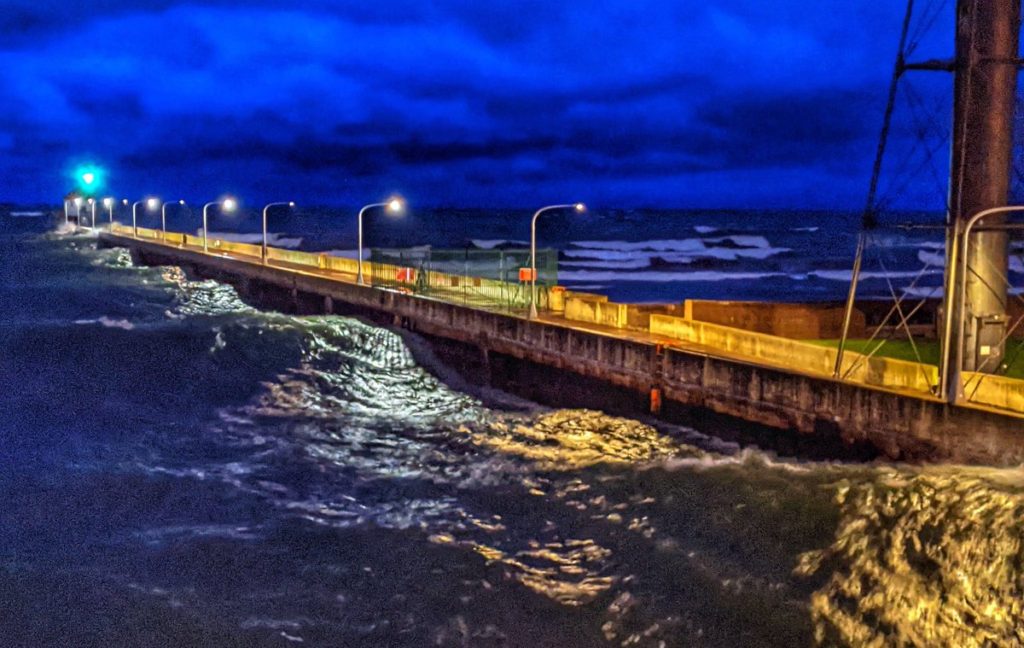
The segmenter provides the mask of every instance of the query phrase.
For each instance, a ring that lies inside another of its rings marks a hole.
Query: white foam
[[[563,251],[564,255],[571,258],[581,258],[595,259],[607,261],[625,261],[648,260],[656,253],[643,251],[637,252],[610,250],[602,250],[568,249]]]
[[[918,250],[918,259],[923,263],[931,266],[944,267],[945,263],[945,256],[944,252],[933,252],[926,249]]]
[[[131,330],[135,328],[132,323],[124,319],[114,319],[106,316],[103,316],[97,319],[89,319],[75,320],[75,324],[83,325],[100,324],[105,327],[112,328],[117,328],[125,330]]]
[[[922,272],[918,271],[864,272],[860,272],[860,279],[883,279],[887,277],[891,279],[902,278],[916,278],[919,274],[928,275],[943,274],[943,269],[935,269]],[[852,278],[852,270],[815,270],[808,273],[808,275],[817,277],[822,279],[849,282]]]
[[[660,258],[672,263],[689,263],[695,258],[713,258],[725,261],[733,261],[743,258],[761,260],[783,253],[790,252],[790,248],[774,248],[763,236],[736,235],[710,239],[690,239],[635,242],[609,241],[585,241],[572,243],[577,247],[562,251],[565,256],[576,258],[595,258],[604,261],[622,261]],[[729,241],[741,247],[715,247],[705,243],[720,243]],[[673,255],[664,254],[667,252],[684,253]]]
[[[721,243],[730,241],[736,245],[744,247],[759,248],[770,248],[771,244],[764,236],[754,235],[731,235],[723,237],[704,239],[705,243]]]
[[[559,273],[559,281],[586,282],[644,282],[659,283],[684,282],[748,281],[784,277],[788,276],[782,273],[730,272],[703,271],[681,272],[616,272],[579,270]]]
[[[685,239],[653,240],[637,242],[613,241],[580,241],[571,243],[580,248],[588,248],[600,250],[633,251],[657,251],[686,252],[704,250],[705,246],[701,239],[691,238]]]
[[[520,245],[524,247],[529,247],[529,241],[523,241],[503,239],[471,239],[471,243],[476,247],[482,249],[493,249],[499,246],[511,244],[512,245]]]
[[[791,248],[753,247],[751,248],[708,248],[702,253],[695,256],[703,256],[710,257],[722,260],[732,261],[742,258],[747,258],[760,260],[764,260],[772,256],[791,251]]]
[[[234,242],[254,244],[262,244],[263,238],[261,233],[249,233],[215,232],[210,231],[209,236],[212,239],[220,239]],[[300,237],[289,237],[280,233],[268,233],[268,245],[273,247],[293,249],[298,248],[302,243],[303,239]]]
[[[902,289],[903,295],[911,297],[928,298],[938,298],[944,296],[944,290],[942,286],[935,286],[931,287],[925,286],[909,286]]]
[[[607,269],[636,270],[650,267],[651,263],[648,259],[630,259],[632,260],[580,261],[563,261],[559,263],[559,267],[573,267],[584,268]]]
[[[359,256],[358,249],[334,249],[322,252],[324,254],[331,256],[342,258],[357,259]],[[365,260],[370,258],[371,254],[371,250],[367,248],[364,248],[363,253],[363,259]]]

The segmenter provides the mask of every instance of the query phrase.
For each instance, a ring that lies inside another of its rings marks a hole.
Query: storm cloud
[[[128,196],[152,192],[198,199],[232,189],[256,201],[285,195],[326,204],[352,204],[395,190],[423,205],[527,206],[550,200],[579,200],[618,206],[858,206],[866,185],[902,11],[899,3],[705,2],[590,1],[489,3],[385,1],[376,3],[272,0],[202,2],[96,0],[90,3],[8,0],[0,17],[0,68],[5,71],[0,117],[0,164],[6,201],[53,201],[70,187],[69,170],[86,160],[108,167],[112,191]],[[943,55],[948,17],[939,20],[922,46]],[[910,183],[906,199],[911,205],[931,199],[933,187]],[[895,131],[895,149],[914,145],[914,132]],[[920,91],[932,103],[941,83]]]

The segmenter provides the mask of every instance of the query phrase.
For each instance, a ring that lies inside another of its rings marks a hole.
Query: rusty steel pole
[[[1021,0],[958,0],[957,9],[953,123],[949,201],[950,234],[947,238],[947,260],[952,253],[965,223],[979,211],[1007,205],[1010,181]],[[946,337],[953,348],[963,343],[963,370],[993,372],[1001,365],[1005,349],[1003,339],[1006,329],[1008,250],[1007,232],[979,230],[968,240],[959,241],[966,256],[967,274],[955,280],[965,283],[963,311],[953,313],[953,328]],[[946,285],[946,308],[955,308],[956,285]],[[1006,216],[996,214],[978,226],[1001,224]]]

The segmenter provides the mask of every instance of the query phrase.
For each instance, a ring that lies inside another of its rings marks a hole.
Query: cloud
[[[792,199],[802,177],[811,193],[823,182],[849,193],[836,198],[850,203],[865,183],[900,14],[887,6],[809,6],[801,2],[760,3],[731,0],[713,4],[615,0],[524,1],[515,3],[306,1],[207,2],[98,0],[88,4],[38,0],[9,0],[0,21],[0,65],[5,71],[5,101],[0,106],[0,133],[17,153],[0,160],[0,173],[48,178],[21,198],[37,200],[62,193],[69,161],[90,155],[110,165],[128,192],[138,193],[157,181],[206,195],[225,182],[256,196],[268,191],[261,174],[273,174],[274,184],[316,194],[319,201],[344,201],[383,188],[408,188],[429,203],[468,200],[533,202],[532,194],[589,193],[613,200],[719,201],[722,205]]]

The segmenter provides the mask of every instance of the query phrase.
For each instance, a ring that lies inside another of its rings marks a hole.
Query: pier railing
[[[495,265],[486,276],[481,276],[467,272],[463,273],[439,271],[437,265],[449,269],[454,265],[450,259],[398,251],[375,251],[378,259],[385,258],[392,262],[370,259],[363,262],[364,281],[371,286],[495,310],[514,312],[528,309],[530,302],[530,283],[519,280],[519,270],[528,264],[529,252],[521,250],[496,252],[482,251],[490,264]],[[308,252],[268,246],[267,257],[271,264],[311,268],[330,273],[337,273],[353,280],[359,271],[357,259],[316,252]],[[539,265],[535,299],[539,311],[552,308],[551,294],[557,270],[557,254],[552,250],[538,250]],[[136,232],[139,239],[156,241],[173,246],[202,249],[203,236],[140,227]],[[262,246],[213,237],[206,240],[209,253],[237,255],[251,261],[262,259]],[[111,232],[132,237],[134,229],[114,222]],[[473,263],[474,270],[480,268],[480,263]]]
[[[690,317],[646,311],[645,307],[611,302],[603,295],[567,292],[557,285],[538,286],[538,308],[563,317],[566,321],[625,331],[623,335],[650,335],[656,340],[665,338],[764,366],[832,378],[838,350],[808,342],[696,320]],[[438,271],[431,266],[416,266],[400,258],[398,263],[364,261],[364,277],[371,286],[487,309],[523,312],[529,305],[528,283]],[[908,392],[923,396],[937,396],[938,371],[935,365],[846,351],[843,358],[842,381]],[[1002,376],[965,372],[962,376],[969,396],[964,402],[1024,414],[1024,380]],[[313,269],[354,282],[358,268],[358,260],[326,254],[269,247],[267,260],[275,266]],[[212,237],[207,243],[210,253],[231,255],[248,262],[261,262],[261,246]],[[202,236],[140,228],[138,238],[201,251],[203,244]],[[114,224],[111,232],[132,237],[133,228]]]

